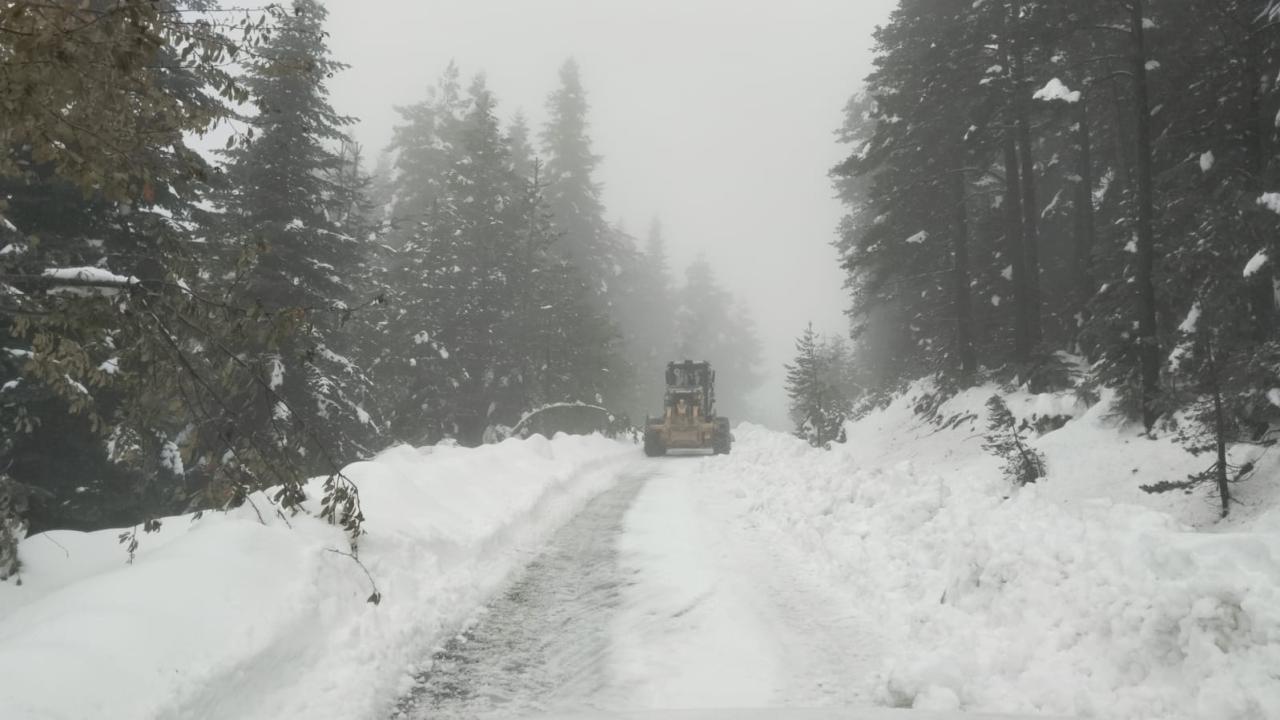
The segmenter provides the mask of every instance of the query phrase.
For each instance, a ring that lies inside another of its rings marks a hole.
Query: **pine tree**
[[[436,340],[439,330],[426,279],[436,269],[433,264],[432,217],[446,200],[445,176],[458,152],[456,140],[462,121],[463,104],[457,66],[451,62],[430,92],[426,101],[397,109],[403,122],[394,128],[390,150],[395,159],[383,201],[388,208],[388,231],[382,261],[388,281],[388,312],[384,324],[383,350],[376,367],[376,384],[383,392],[380,403],[390,420],[392,436],[414,444],[433,442],[443,437],[438,398],[451,383],[441,366],[450,352]]]
[[[201,216],[194,205],[207,197],[210,167],[184,140],[185,134],[203,131],[214,118],[229,114],[223,100],[244,98],[242,86],[215,66],[225,40],[223,25],[190,26],[165,3],[140,3],[129,13],[100,14],[94,8],[73,6],[33,9],[20,2],[6,9],[0,52],[7,60],[0,92],[5,98],[6,122],[0,133],[0,248],[5,331],[0,362],[0,421],[12,431],[0,445],[0,464],[25,498],[25,525],[37,532],[54,527],[88,529],[125,524],[186,507],[191,486],[160,463],[161,454],[180,433],[187,419],[172,409],[179,392],[174,374],[150,369],[155,357],[170,358],[169,347],[151,318],[177,322],[167,302],[179,294],[163,289],[178,278],[195,279],[186,229]],[[145,279],[149,293],[122,292],[126,282],[68,290],[40,281],[53,268],[93,268],[89,277]],[[103,439],[122,432],[140,439],[137,451],[122,459],[105,450]],[[200,51],[193,63],[173,63],[185,47]],[[41,43],[13,43],[21,37],[42,37]],[[48,123],[52,111],[66,122]]]
[[[796,342],[796,355],[792,364],[786,365],[786,388],[790,402],[789,413],[796,427],[796,434],[816,447],[828,448],[832,442],[843,442],[843,425],[850,413],[850,399],[847,374],[849,363],[842,341],[822,339],[809,323]]]
[[[637,255],[628,284],[633,290],[633,296],[628,305],[629,312],[620,318],[620,326],[627,341],[627,355],[635,366],[636,382],[636,404],[629,411],[631,417],[638,419],[654,411],[663,396],[665,383],[661,370],[673,357],[676,331],[674,315],[671,311],[675,303],[665,239],[660,221],[655,217],[651,222],[643,250]]]
[[[763,380],[760,371],[760,348],[751,317],[716,280],[710,264],[704,257],[699,257],[687,268],[683,285],[677,293],[675,319],[675,351],[677,359],[707,360],[717,372],[717,405],[721,414],[730,417],[748,415],[751,407],[750,396]]]
[[[518,414],[520,407],[502,407],[497,398],[498,389],[509,384],[517,371],[494,329],[502,324],[515,305],[511,266],[521,258],[516,243],[519,226],[511,214],[520,180],[512,172],[508,147],[502,136],[494,111],[496,102],[480,77],[469,90],[469,106],[458,130],[457,154],[444,174],[443,197],[429,218],[427,277],[423,278],[437,327],[436,340],[449,356],[441,359],[440,370],[454,380],[436,400],[441,419],[452,435],[469,444],[478,443],[486,427],[498,416]]]
[[[969,365],[952,347],[964,348],[965,286],[969,291],[975,355],[993,375],[1037,390],[1066,384],[1061,351],[1080,353],[1090,363],[1092,381],[1118,390],[1119,408],[1156,433],[1180,416],[1181,435],[1192,449],[1213,450],[1218,459],[1206,474],[1224,498],[1229,494],[1231,445],[1252,442],[1279,414],[1266,396],[1278,334],[1274,274],[1276,189],[1279,93],[1263,70],[1280,60],[1280,38],[1257,2],[1192,0],[1184,3],[1012,0],[958,5],[931,0],[903,1],[877,36],[877,58],[866,98],[851,100],[841,138],[853,151],[832,176],[849,209],[838,244],[854,295],[859,361],[874,368],[875,385],[883,387],[940,370],[949,375]],[[1193,303],[1204,319],[1193,333],[1176,327]],[[913,208],[921,192],[960,202]],[[960,251],[967,238],[967,284]],[[949,224],[943,214],[964,205]],[[1174,362],[1161,360],[1172,346]]]
[[[542,152],[545,159],[546,199],[561,240],[556,250],[588,283],[588,300],[597,312],[616,324],[630,290],[624,272],[631,264],[635,250],[623,234],[606,222],[595,173],[600,157],[593,152],[589,135],[588,103],[576,60],[568,59],[559,72],[560,86],[547,100],[548,121],[540,134]],[[619,354],[613,354],[615,366],[599,369],[610,381],[602,394],[603,401],[611,407],[624,407],[634,394],[633,373]]]
[[[523,114],[518,112],[506,130],[506,136],[510,151],[512,170],[516,175],[527,180],[533,180],[535,176],[535,169],[540,183],[546,180],[541,177],[543,171],[530,139],[530,130]]]
[[[999,395],[992,395],[987,402],[988,414],[988,426],[983,448],[1004,461],[1004,472],[1007,479],[1016,486],[1023,486],[1035,482],[1046,475],[1045,464],[1043,454],[1028,445],[1023,436],[1024,429]]]
[[[540,135],[546,166],[547,199],[557,227],[563,235],[565,256],[598,284],[595,290],[607,305],[609,285],[615,274],[612,267],[609,230],[600,196],[600,189],[593,177],[601,157],[594,154],[588,134],[588,104],[576,61],[569,59],[561,67],[559,75],[561,85],[547,100],[548,121]]]
[[[362,196],[364,181],[353,179],[348,140],[342,129],[352,120],[335,112],[327,99],[326,80],[345,66],[330,58],[323,27],[327,12],[317,0],[299,0],[248,67],[246,84],[255,98],[258,114],[249,122],[255,133],[251,141],[226,151],[228,189],[221,201],[224,211],[216,227],[229,250],[250,256],[242,287],[234,294],[239,303],[290,311],[299,331],[255,352],[264,379],[287,401],[288,409],[266,401],[258,423],[284,447],[306,443],[297,430],[306,427],[333,448],[334,456],[349,461],[371,452],[370,442],[377,432],[366,405],[372,391],[367,373],[348,357],[340,325],[346,309],[363,300],[356,295],[361,263],[366,259],[363,235],[369,224]],[[325,471],[323,459],[308,464],[314,472]]]
[[[838,188],[851,205],[869,197],[874,213],[855,209],[843,224],[839,246],[857,305],[868,318],[873,310],[893,305],[896,327],[903,336],[891,344],[902,349],[884,359],[905,375],[940,370],[971,377],[977,370],[978,321],[971,298],[975,286],[966,173],[977,145],[984,141],[988,110],[982,107],[982,59],[963,52],[977,28],[956,6],[937,2],[904,3],[894,14],[893,22],[877,31],[878,69],[868,80],[870,97],[849,103],[842,140],[856,147],[847,160],[832,171]],[[924,193],[947,200],[922,207],[917,199]],[[957,87],[972,87],[972,92],[956,92]]]
[[[0,234],[8,247],[3,295],[8,306],[5,373],[22,373],[4,384],[24,390],[0,401],[5,423],[33,435],[1,448],[16,480],[31,488],[48,477],[92,479],[73,497],[58,486],[31,496],[51,500],[40,522],[87,529],[136,523],[143,530],[156,529],[158,516],[186,509],[235,506],[252,490],[277,484],[273,501],[295,511],[301,508],[303,474],[294,456],[239,430],[251,408],[233,401],[258,379],[239,351],[246,335],[286,330],[292,321],[266,309],[234,306],[226,278],[237,270],[207,255],[207,183],[213,180],[207,164],[184,141],[231,114],[224,101],[247,102],[251,92],[226,69],[245,50],[256,52],[266,34],[255,17],[194,17],[169,3],[125,0],[106,10],[96,4],[44,5],[36,12],[24,1],[3,14],[0,53],[9,60],[0,92],[18,89],[22,97],[6,96],[5,156],[0,162],[0,182],[13,183],[13,205],[1,209]],[[359,499],[349,482],[336,473],[328,482],[323,515],[359,534]],[[57,208],[74,188],[83,194],[75,207]],[[68,122],[47,124],[50,108]]]
[[[386,325],[385,351],[378,369],[379,384],[396,390],[390,401],[396,434],[417,443],[452,437],[466,444],[477,444],[541,404],[564,401],[608,402],[616,391],[617,337],[609,318],[597,304],[583,273],[566,258],[547,201],[540,163],[522,143],[520,129],[500,131],[495,97],[478,77],[463,98],[456,95],[457,69],[450,65],[431,100],[403,111],[407,124],[396,130],[397,174],[391,188],[394,197],[391,314]]]

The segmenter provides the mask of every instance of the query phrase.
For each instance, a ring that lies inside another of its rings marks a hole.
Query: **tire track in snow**
[[[619,543],[621,568],[633,579],[622,591],[623,603],[614,623],[613,686],[608,689],[612,706],[633,709],[856,706],[871,704],[864,689],[878,667],[881,651],[870,620],[807,576],[766,536],[754,531],[739,513],[731,479],[720,475],[717,461],[710,460],[670,466],[646,485],[625,517]]]
[[[619,574],[616,537],[622,526],[622,519],[649,476],[638,473],[624,477],[616,486],[595,498],[576,516],[554,534],[548,544],[500,596],[481,610],[475,622],[433,655],[428,669],[417,675],[415,685],[398,704],[392,717],[398,720],[520,716],[560,709],[580,709],[607,686],[608,656],[611,644],[610,623],[620,603],[620,589],[627,580]]]

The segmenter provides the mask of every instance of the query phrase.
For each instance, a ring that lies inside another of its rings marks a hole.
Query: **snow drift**
[[[311,517],[275,518],[260,500],[264,523],[249,505],[230,512],[168,518],[159,532],[144,536],[131,566],[113,530],[92,533],[52,532],[26,539],[21,546],[22,584],[0,583],[0,700],[5,718],[41,719],[82,718],[349,718],[388,713],[387,703],[411,682],[406,670],[438,642],[441,633],[458,626],[525,559],[527,552],[592,496],[608,486],[636,448],[597,437],[536,437],[474,449],[397,447],[345,469],[360,488],[369,533],[360,540],[360,558],[383,596],[380,605],[365,602],[373,590],[370,579],[345,552],[348,542],[339,530]]]
[[[956,424],[944,429],[913,414],[909,395],[847,427],[849,442],[829,452],[815,450],[795,438],[746,425],[738,427],[735,455],[709,460],[702,477],[737,497],[742,521],[767,533],[819,582],[843,592],[849,604],[878,623],[888,654],[877,677],[855,678],[884,704],[922,708],[1123,718],[1280,718],[1280,515],[1274,504],[1280,460],[1263,457],[1255,479],[1237,487],[1242,504],[1230,523],[1216,523],[1214,504],[1202,494],[1146,495],[1138,485],[1182,477],[1205,464],[1167,440],[1152,440],[1110,419],[1108,400],[1089,407],[1071,396],[1013,394],[1005,399],[1017,415],[1069,417],[1067,424],[1032,441],[1047,457],[1048,477],[1017,490],[1002,475],[999,461],[981,450],[989,386],[964,392],[940,408]]]

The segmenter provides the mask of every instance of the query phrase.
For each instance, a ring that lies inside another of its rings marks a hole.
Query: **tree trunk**
[[[1134,140],[1132,136],[1129,119],[1125,114],[1125,103],[1118,88],[1119,79],[1114,77],[1106,82],[1109,91],[1115,131],[1109,134],[1112,141],[1113,163],[1115,170],[1114,184],[1125,193],[1132,191],[1133,185],[1132,173]]]
[[[1137,201],[1138,205],[1137,242],[1138,339],[1141,374],[1142,412],[1144,424],[1149,432],[1157,418],[1160,392],[1159,383],[1159,352],[1154,281],[1154,198],[1150,117],[1146,64],[1147,60],[1144,30],[1144,0],[1132,0],[1130,17],[1131,23],[1130,31],[1133,43],[1133,73],[1136,127],[1137,131]]]
[[[1249,169],[1254,180],[1251,190],[1261,191],[1260,182],[1267,168],[1268,134],[1262,108],[1263,76],[1261,70],[1262,61],[1259,36],[1256,31],[1248,34],[1246,41],[1245,65],[1245,82],[1249,92],[1248,113],[1245,129],[1251,152]],[[1276,330],[1276,317],[1274,278],[1271,262],[1248,279],[1249,302],[1251,311],[1254,341],[1260,343],[1266,342],[1274,337]]]
[[[1094,223],[1092,154],[1087,95],[1077,103],[1076,121],[1078,127],[1076,135],[1077,145],[1076,186],[1074,196],[1074,225],[1073,270],[1077,319],[1077,330],[1087,317],[1087,306],[1095,291],[1095,282],[1092,271],[1092,256],[1095,239],[1095,227]]]
[[[972,380],[977,368],[977,362],[974,341],[973,316],[970,289],[970,270],[969,266],[967,208],[965,194],[965,179],[961,154],[957,151],[955,167],[949,174],[954,217],[952,231],[954,308],[956,313],[958,354],[961,368],[961,377],[965,384]]]
[[[1014,358],[1016,362],[1025,363],[1029,361],[1033,344],[1030,326],[1030,307],[1026,282],[1026,270],[1024,248],[1019,173],[1013,127],[1007,127],[1004,133],[1003,144],[1005,179],[1004,209],[1005,213],[1005,253],[1012,269],[1012,282],[1014,293],[1014,339],[1015,343]]]
[[[1221,501],[1221,517],[1226,518],[1229,512],[1230,491],[1227,473],[1228,469],[1226,450],[1226,433],[1225,420],[1222,402],[1221,390],[1215,377],[1214,392],[1215,434],[1217,459],[1215,477]],[[1216,373],[1217,369],[1215,367],[1210,370]]]
[[[1027,88],[1021,47],[1014,44],[1011,54],[1012,90],[1013,94],[1012,105],[1015,115],[1017,147],[1020,164],[1021,202],[1028,310],[1030,341],[1033,346],[1042,339],[1041,298],[1038,235],[1039,210],[1036,189],[1036,179],[1030,127],[1030,94]]]

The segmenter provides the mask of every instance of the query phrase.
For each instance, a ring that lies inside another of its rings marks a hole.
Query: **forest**
[[[346,66],[328,50],[324,5],[305,0],[252,12],[203,1],[19,2],[0,8],[0,144],[0,309],[5,331],[0,363],[0,512],[10,537],[55,528],[135,527],[121,541],[133,544],[164,515],[238,506],[268,487],[273,505],[259,513],[290,513],[302,506],[306,479],[326,476],[320,515],[358,535],[363,521],[358,490],[340,469],[397,443],[474,445],[500,438],[530,412],[556,402],[603,406],[619,434],[661,407],[662,367],[677,355],[711,360],[723,379],[722,404],[741,413],[760,378],[752,323],[702,258],[673,273],[658,219],[640,240],[606,220],[589,131],[589,100],[573,58],[547,84],[546,126],[533,129],[517,109],[502,107],[480,71],[468,75],[451,63],[416,103],[400,108],[391,146],[367,150],[351,139],[353,118],[331,104],[326,84]],[[209,136],[225,136],[225,146],[207,149]]]
[[[1252,469],[1229,465],[1226,449],[1235,442],[1261,442],[1280,413],[1280,324],[1276,324],[1280,145],[1280,19],[1274,4],[1236,0],[1038,2],[1031,0],[961,3],[938,0],[903,0],[876,33],[874,69],[863,90],[849,101],[839,136],[848,153],[830,174],[847,211],[837,242],[851,295],[852,360],[825,353],[809,332],[801,336],[788,384],[800,430],[819,445],[854,407],[871,407],[916,378],[935,376],[942,394],[991,380],[1040,392],[1075,388],[1086,395],[1113,388],[1125,413],[1153,432],[1175,433],[1193,450],[1215,458],[1207,471],[1154,489],[1180,489],[1207,479],[1217,484],[1227,510],[1229,484]]]

